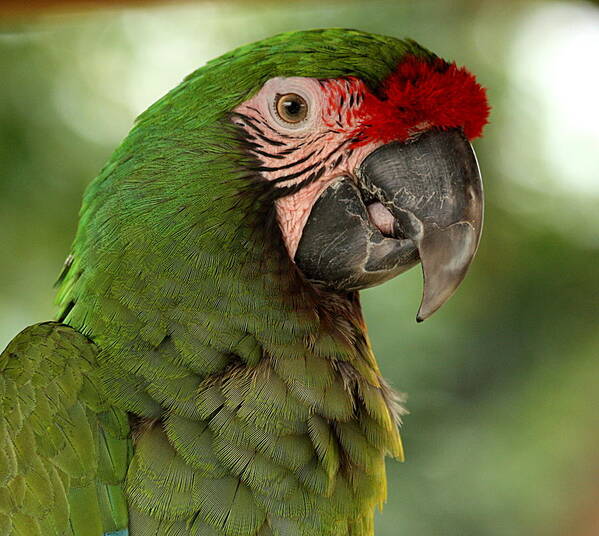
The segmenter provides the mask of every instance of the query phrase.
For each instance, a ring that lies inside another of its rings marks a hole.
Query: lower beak
[[[478,247],[483,223],[483,193],[481,177],[474,151],[460,130],[433,130],[423,134],[413,141],[403,143],[395,142],[382,146],[365,158],[358,171],[359,187],[384,205],[395,218],[395,226],[400,235],[413,241],[418,250],[424,274],[423,298],[417,315],[417,322],[429,317],[451,297],[463,279]]]

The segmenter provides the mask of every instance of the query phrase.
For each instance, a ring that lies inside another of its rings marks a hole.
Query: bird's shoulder
[[[71,327],[57,322],[45,322],[30,326],[17,335],[0,355],[0,533],[14,535],[98,535],[127,528],[127,509],[121,485],[124,480],[130,457],[129,425],[126,414],[108,404],[103,396],[96,368],[97,347],[92,341]]]

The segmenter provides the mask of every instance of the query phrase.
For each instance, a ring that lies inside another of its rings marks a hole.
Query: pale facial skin
[[[375,141],[352,148],[354,133],[361,123],[357,113],[365,87],[359,80],[319,80],[312,78],[293,77],[285,78],[278,77],[268,80],[258,93],[235,109],[234,121],[251,135],[258,146],[253,152],[263,166],[262,174],[267,180],[275,182],[277,187],[291,187],[305,180],[310,182],[298,191],[277,199],[276,207],[278,221],[290,258],[294,258],[305,225],[314,204],[326,187],[337,178],[342,176],[351,177],[364,158],[383,143]],[[307,105],[305,117],[297,122],[286,121],[277,110],[277,99],[288,94],[299,95]],[[369,206],[369,212],[372,222],[385,234],[390,233],[393,225],[393,216],[381,203],[375,203]]]

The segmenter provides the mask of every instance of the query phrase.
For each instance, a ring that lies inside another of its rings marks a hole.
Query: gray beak
[[[358,170],[359,188],[373,198],[381,202],[393,215],[401,238],[410,239],[416,247],[421,261],[424,277],[423,297],[417,316],[419,322],[429,317],[451,297],[463,279],[478,247],[483,223],[483,191],[481,177],[474,151],[460,130],[437,131],[433,130],[423,134],[411,142],[401,143],[395,142],[382,146],[365,158]]]

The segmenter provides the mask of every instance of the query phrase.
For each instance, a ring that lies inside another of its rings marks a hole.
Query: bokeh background
[[[321,0],[317,2],[238,2],[84,6],[60,5],[36,9],[14,2],[0,11],[0,349],[26,325],[53,317],[53,284],[73,238],[82,191],[130,128],[135,116],[199,65],[233,47],[285,30],[342,25],[397,36],[410,36],[445,57],[467,65],[487,87],[493,112],[484,138],[475,143],[487,190],[486,223],[478,256],[457,295],[431,319],[419,326],[414,320],[422,286],[419,268],[363,295],[366,317],[382,369],[395,387],[408,393],[409,412],[403,430],[408,461],[389,463],[389,503],[378,518],[377,535],[444,536],[599,536],[599,10],[596,4],[580,2],[431,0],[358,2]]]

